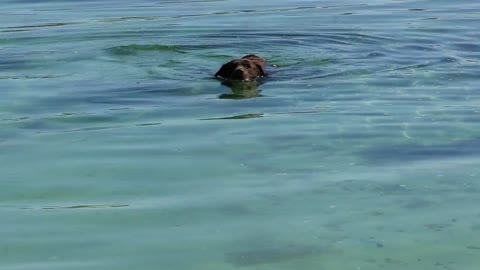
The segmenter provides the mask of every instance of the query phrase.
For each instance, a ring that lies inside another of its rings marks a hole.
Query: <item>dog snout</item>
[[[244,70],[240,69],[242,68],[238,68],[234,70],[232,74],[232,78],[234,79],[238,79],[243,80],[245,79],[245,74]]]

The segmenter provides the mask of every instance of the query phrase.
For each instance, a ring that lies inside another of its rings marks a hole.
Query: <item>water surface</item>
[[[0,210],[0,269],[393,269],[477,269],[480,262],[480,223],[479,198],[480,62],[480,5],[474,1],[387,1],[302,1],[284,0],[261,3],[252,0],[208,1],[45,1],[11,0],[4,3],[0,16]],[[230,89],[211,77],[224,62],[251,53],[259,54],[270,62],[272,76],[256,88]]]

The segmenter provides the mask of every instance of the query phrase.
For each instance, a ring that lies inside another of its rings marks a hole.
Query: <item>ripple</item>
[[[57,23],[49,23],[34,25],[27,25],[21,26],[7,27],[3,29],[15,29],[34,28],[42,28],[57,27],[69,25],[71,25],[82,24],[79,22],[61,22]]]
[[[0,60],[0,70],[21,70],[26,68],[29,66],[30,62],[26,60],[22,59],[23,60],[13,59],[7,59],[9,58]],[[7,57],[5,56],[1,55],[4,57]]]
[[[430,51],[430,52],[434,51],[438,51],[438,49],[432,46],[413,45],[406,45],[404,46],[399,48],[400,50],[411,51],[417,51],[421,52]]]
[[[362,156],[370,161],[378,163],[403,162],[413,162],[421,160],[425,160],[448,159],[469,156],[480,156],[480,141],[466,141],[464,142],[457,142],[449,144],[427,145],[420,145],[416,144],[408,145],[403,145],[383,146],[380,148],[372,148],[361,153]]]
[[[238,115],[227,117],[208,118],[198,119],[199,120],[239,120],[257,118],[261,118],[265,115],[261,114],[241,114],[243,115]]]
[[[420,69],[428,67],[436,66],[440,64],[447,64],[454,63],[460,61],[456,58],[452,57],[442,57],[438,59],[433,61],[429,61],[425,63],[408,65],[398,67],[394,68],[386,69],[383,71],[388,72],[397,71],[415,69]]]
[[[130,205],[122,204],[116,204],[112,205],[83,205],[63,206],[51,206],[41,207],[42,210],[53,210],[72,209],[93,209],[112,208],[116,208],[127,207]],[[25,207],[20,209],[24,210],[35,210],[35,208]]]
[[[479,44],[465,43],[456,43],[452,44],[452,46],[457,49],[462,51],[475,52],[480,52],[480,46]]]
[[[133,45],[120,46],[112,47],[106,50],[112,54],[115,55],[129,55],[134,54],[138,52],[165,52],[186,53],[186,51],[182,50],[179,46],[165,45],[145,45],[131,44]]]
[[[163,124],[159,122],[154,122],[152,123],[148,123],[136,124],[135,126],[141,127],[146,126],[157,126]]]
[[[387,56],[383,53],[377,52],[372,52],[368,54],[367,57],[371,58],[382,57]]]
[[[73,74],[68,74],[70,75],[45,75],[33,76],[29,75],[23,76],[0,76],[0,80],[24,80],[43,79],[53,79],[71,76]]]

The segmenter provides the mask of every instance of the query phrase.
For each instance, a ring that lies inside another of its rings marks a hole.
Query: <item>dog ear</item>
[[[223,65],[222,66],[217,72],[214,76],[217,77],[219,76],[223,78],[229,78],[234,69],[234,66],[233,61],[231,61]]]
[[[254,61],[255,65],[259,71],[261,73],[259,74],[261,77],[265,77],[268,76],[268,72],[266,70],[264,66],[256,62],[255,63]]]

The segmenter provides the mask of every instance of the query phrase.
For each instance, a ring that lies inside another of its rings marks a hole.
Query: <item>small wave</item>
[[[158,44],[150,45],[146,45],[133,44],[129,45],[112,47],[106,50],[108,51],[112,54],[117,55],[129,55],[134,54],[138,52],[168,52],[183,53],[181,54],[187,53],[186,51],[182,50],[179,46],[163,45],[156,45]]]
[[[2,32],[18,32],[29,31],[35,29],[41,28],[45,28],[60,27],[73,25],[84,24],[81,22],[59,22],[57,23],[49,23],[30,25],[24,25],[18,26],[6,27],[0,30]]]
[[[22,80],[41,79],[52,79],[66,77],[71,76],[69,75],[51,75],[35,76],[31,76],[28,75],[24,76],[0,76],[0,80]]]
[[[200,119],[198,120],[235,120],[246,119],[257,118],[261,118],[265,115],[261,114],[241,114],[243,115],[238,115],[227,117],[210,118],[206,118]]]
[[[44,210],[52,210],[71,209],[90,209],[109,208],[114,208],[127,207],[130,205],[123,204],[119,204],[117,205],[82,205],[62,206],[50,206],[42,207],[39,209]],[[24,207],[23,206],[22,210],[37,210],[36,208]]]

